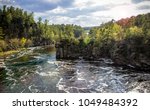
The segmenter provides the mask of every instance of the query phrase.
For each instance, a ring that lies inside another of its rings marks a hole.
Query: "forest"
[[[129,18],[123,19],[116,21],[113,20],[107,23],[101,25],[100,27],[94,28],[90,30],[89,39],[87,43],[93,42],[94,40],[94,44],[92,44],[96,47],[99,47],[95,50],[99,51],[98,54],[99,56],[112,58],[117,64],[121,65],[125,65],[130,64],[140,68],[148,69],[150,65],[150,13],[146,14],[144,14],[136,16],[133,16]]]
[[[65,51],[61,52],[62,50],[58,50],[58,58],[62,58],[69,59],[70,57],[74,59],[78,58],[81,56],[86,59],[91,60],[97,60],[100,58],[108,58],[112,59],[115,63],[116,65],[127,66],[138,69],[139,70],[148,70],[149,72],[150,62],[150,13],[146,13],[148,14],[142,14],[137,16],[133,16],[129,18],[123,18],[117,21],[113,20],[110,21],[106,23],[99,25],[101,26],[91,28],[89,33],[88,35],[84,35],[79,38],[78,37],[79,43],[77,44],[72,44],[68,43],[69,45],[67,49],[65,45],[67,45],[66,41],[62,41],[60,44],[63,49],[64,50],[68,50],[66,54]],[[75,49],[73,48],[76,47]]]
[[[28,13],[28,12],[23,10],[23,9],[16,8],[12,6],[10,7],[8,7],[4,5],[2,9],[0,9],[0,51],[15,50],[19,48],[34,46],[38,46],[55,44],[57,42],[63,39],[67,39],[71,41],[76,41],[75,37],[76,38],[82,36],[84,30],[79,26],[73,25],[63,25],[65,24],[59,25],[53,25],[55,24],[49,25],[49,20],[44,20],[44,22],[42,22],[42,18],[40,17],[37,22],[34,19],[34,14],[32,13]]]
[[[100,26],[94,27],[90,29],[89,33],[86,33],[85,29],[80,26],[75,25],[71,24],[64,25],[64,24],[59,25],[53,24],[50,25],[48,20],[43,21],[40,17],[37,22],[34,19],[34,13],[29,13],[22,9],[16,8],[12,6],[10,7],[4,6],[0,11],[0,51],[17,50],[15,49],[33,46],[54,45],[58,48],[57,54],[57,58],[66,58],[68,59],[72,57],[78,58],[80,56],[86,57],[88,59],[97,59],[101,57],[113,59],[117,64],[122,65],[130,64],[135,65],[138,67],[142,67],[147,69],[150,65],[150,13],[138,15],[139,16],[133,16],[129,18],[123,18],[117,21],[113,20],[106,23],[101,24]],[[64,47],[62,48],[68,52],[66,53],[59,52],[59,46]],[[60,55],[61,54],[66,54],[66,56]],[[68,47],[71,47],[70,51]],[[67,46],[67,50],[65,49]]]

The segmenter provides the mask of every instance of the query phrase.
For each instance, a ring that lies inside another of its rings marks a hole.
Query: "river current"
[[[13,93],[67,93],[116,93],[139,92],[150,92],[150,72],[145,72],[137,71],[129,69],[124,69],[121,67],[116,67],[110,64],[114,63],[109,59],[100,59],[96,61],[86,61],[81,58],[77,60],[56,60],[56,56],[55,49],[49,48],[35,47],[37,48],[30,48],[26,50],[20,52],[7,58],[5,62],[6,64],[6,69],[1,73],[0,78],[1,79],[0,84],[0,92]]]

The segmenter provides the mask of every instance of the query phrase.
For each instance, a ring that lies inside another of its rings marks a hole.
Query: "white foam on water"
[[[39,75],[42,76],[48,76],[50,75],[44,72],[39,72]]]
[[[16,85],[15,81],[11,86],[10,88],[13,89]]]
[[[115,70],[111,70],[105,73],[109,74],[113,73],[113,71]]]
[[[85,79],[81,78],[77,78],[77,80],[82,81],[87,81]]]
[[[109,64],[113,64],[113,61],[110,59],[103,59],[105,58],[101,59],[106,63]]]
[[[48,76],[53,77],[58,76],[59,72],[48,72]]]
[[[6,77],[7,80],[17,82],[17,80],[11,77]]]
[[[31,92],[36,93],[41,92],[36,88],[38,87],[34,85],[30,85],[28,88]]]
[[[26,74],[20,77],[20,79],[22,79],[29,74],[27,72]]]
[[[47,61],[47,63],[51,64],[55,64],[55,62],[53,61]]]
[[[100,69],[107,70],[112,70],[112,67],[100,67]]]
[[[64,89],[64,85],[62,85],[63,78],[60,78],[60,79],[56,85],[56,86],[59,90],[63,90]]]
[[[45,59],[43,57],[39,56],[33,56],[33,58],[40,59]]]

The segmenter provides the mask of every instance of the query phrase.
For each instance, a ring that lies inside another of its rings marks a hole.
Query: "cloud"
[[[119,4],[128,3],[131,1],[129,0],[121,0],[123,1],[119,0],[77,0],[73,3],[76,4],[88,4],[88,6],[92,6],[90,5],[96,6],[101,5],[114,4]]]
[[[140,3],[146,1],[150,1],[150,0],[130,0],[134,3]]]
[[[47,11],[39,14],[37,12],[36,16],[40,15],[44,17],[43,18],[49,19],[50,22],[56,24],[75,24],[83,26],[93,26],[101,24],[102,22],[106,22],[112,20],[112,19],[119,20],[119,19],[128,17],[147,12],[148,11],[137,11],[137,7],[143,6],[143,2],[138,4],[134,4],[129,0],[123,1],[123,2],[119,0],[113,0],[116,2],[110,2],[110,0],[100,0],[102,1],[94,0],[75,0],[70,7],[60,7],[60,6],[52,10]]]
[[[76,17],[75,18],[66,16],[49,16],[48,18],[50,23],[53,24],[74,24],[79,25],[84,27],[89,26],[94,26],[99,25],[103,22],[106,22],[111,20],[113,18],[105,17],[94,17],[93,15],[93,17],[89,15],[90,16],[84,15],[80,15]]]
[[[101,7],[95,6],[97,7],[90,7],[82,9],[74,8],[70,8],[68,9],[68,13],[65,14],[66,15],[67,14],[67,16],[72,17],[77,17],[79,15],[89,15],[89,14],[98,10],[100,11],[109,10],[109,7]]]
[[[0,5],[14,5],[15,1],[13,0],[0,0]]]
[[[150,1],[143,1],[145,2],[141,2],[137,4],[136,5],[136,10],[150,10]]]
[[[100,12],[104,13],[101,15],[105,15],[105,11],[106,12],[109,12],[110,11],[114,8],[120,6],[128,5],[130,2],[130,0],[127,0],[123,2],[120,2],[120,0],[113,0],[117,2],[110,2],[110,0],[100,0],[102,1],[94,0],[90,1],[92,0],[77,0],[73,3],[73,7],[68,9],[69,10],[67,14],[69,17],[75,17],[79,15],[90,15],[92,13],[96,12]],[[97,16],[99,15],[95,15],[93,16]],[[103,16],[105,17],[107,16]]]
[[[61,2],[61,0],[43,0],[43,1],[56,4],[57,3]]]
[[[138,6],[137,9],[140,10],[146,10],[150,9],[150,5],[141,5],[143,6]]]
[[[67,13],[67,10],[59,6],[58,7],[52,10],[48,11],[48,13],[57,14],[62,14]]]
[[[36,21],[39,17],[42,17],[44,19],[48,19],[50,15],[51,16],[63,16],[67,15],[68,11],[67,9],[66,11],[66,9],[59,6],[57,8],[43,12],[36,12],[34,13]]]
[[[15,2],[14,0],[0,0],[0,3],[3,4],[11,4]]]
[[[66,7],[70,6],[73,2],[75,0],[15,0],[16,4],[17,5],[18,5],[24,9],[29,11],[38,12],[43,12],[48,10],[52,10],[58,7],[58,6],[62,7]]]
[[[5,5],[6,3],[6,1],[9,1],[7,4],[19,7],[30,12],[34,12],[35,17],[36,21],[38,17],[42,17],[44,21],[44,19],[48,19],[50,21],[51,25],[52,23],[57,24],[75,24],[83,26],[93,26],[101,24],[102,22],[106,22],[111,20],[113,19],[117,20],[119,19],[146,13],[150,12],[150,0],[15,0],[15,2],[11,2],[14,0],[9,0],[5,0]],[[0,7],[2,4],[2,0],[0,0]],[[4,0],[3,1],[3,5],[4,4]]]
[[[0,0],[0,8],[4,7],[2,6],[5,5],[10,6],[21,7],[15,4],[15,0]]]

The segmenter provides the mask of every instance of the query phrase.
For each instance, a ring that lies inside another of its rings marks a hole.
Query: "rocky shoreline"
[[[98,60],[102,58],[107,58],[112,60],[113,61],[112,65],[119,66],[121,66],[125,68],[129,68],[134,69],[140,71],[150,71],[150,59],[146,57],[145,56],[144,54],[136,55],[136,52],[130,52],[129,55],[125,56],[124,53],[123,54],[125,44],[124,43],[118,44],[120,45],[116,48],[114,49],[112,46],[112,50],[108,52],[106,49],[102,49],[102,50],[97,47],[95,47],[92,45],[85,46],[85,47],[71,43],[67,43],[64,41],[63,41],[56,44],[56,58],[59,59],[67,59],[72,60],[81,58],[81,57],[86,60]],[[101,51],[104,50],[106,51]]]

